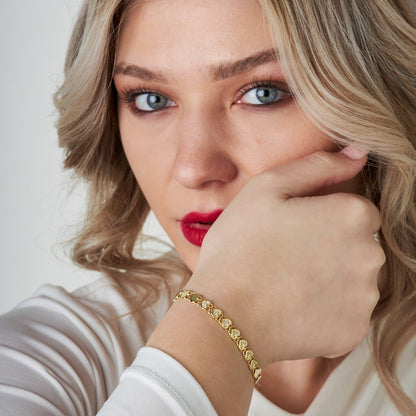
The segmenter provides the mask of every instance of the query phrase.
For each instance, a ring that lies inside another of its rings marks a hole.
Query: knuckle
[[[370,242],[371,246],[369,249],[364,251],[363,254],[368,253],[366,257],[365,258],[366,263],[368,264],[370,268],[378,272],[385,263],[387,258],[386,257],[385,253],[381,246],[380,246],[375,240]]]
[[[371,222],[373,225],[373,232],[380,229],[382,225],[382,221],[381,214],[379,210],[372,202],[368,202],[369,206],[369,215],[371,218]]]
[[[365,338],[369,331],[371,323],[371,315],[375,305],[373,302],[375,298],[373,295],[371,305],[367,303],[365,308],[363,308],[363,311],[361,316],[357,323],[356,328],[356,335],[360,342]]]
[[[369,307],[369,315],[371,315],[374,308],[377,304],[380,298],[380,293],[378,289],[376,288],[372,289],[374,290],[369,290],[367,296],[368,303]]]
[[[376,244],[375,252],[374,256],[375,260],[380,266],[380,267],[384,265],[386,262],[387,258],[385,253],[382,247],[377,243]]]
[[[381,217],[379,211],[375,205],[371,202],[363,197],[359,195],[353,194],[347,194],[347,198],[343,199],[344,209],[346,213],[346,218],[349,218],[349,222],[356,225],[364,230],[372,229],[372,233],[373,232],[381,227]]]
[[[372,320],[368,319],[367,320],[363,322],[358,338],[358,344],[360,344],[367,336],[370,330],[371,321]]]
[[[369,201],[366,200],[360,196],[359,195],[351,194],[348,202],[348,206],[349,212],[353,215],[358,218],[365,218],[369,216],[371,212],[371,209],[369,205]]]

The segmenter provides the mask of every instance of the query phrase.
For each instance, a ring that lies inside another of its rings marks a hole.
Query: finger
[[[288,199],[294,197],[311,196],[321,189],[350,180],[357,175],[366,163],[366,152],[360,149],[350,146],[340,152],[334,153],[319,151],[276,168],[272,171],[282,179],[279,189],[282,197]]]

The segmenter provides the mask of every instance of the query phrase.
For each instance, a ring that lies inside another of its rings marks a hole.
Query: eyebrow
[[[278,55],[276,49],[270,49],[262,51],[236,61],[227,62],[216,65],[209,68],[209,73],[214,80],[224,80],[250,71],[259,66],[278,61]],[[121,62],[115,66],[114,75],[121,74],[144,80],[165,83],[169,82],[161,73],[148,70],[148,69],[132,64],[128,64]]]
[[[219,64],[218,66],[212,67],[210,71],[211,75],[214,80],[223,80],[248,72],[253,69],[259,66],[278,61],[278,55],[276,49],[269,49],[267,50],[261,51],[242,59],[236,61]]]
[[[114,69],[114,75],[121,74],[141,79],[148,81],[167,83],[166,78],[162,74],[148,70],[144,68],[131,64],[127,64],[123,62],[116,65]]]

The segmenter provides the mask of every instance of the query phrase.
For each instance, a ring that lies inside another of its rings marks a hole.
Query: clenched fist
[[[227,207],[208,232],[202,245],[199,262],[187,286],[211,299],[228,314],[244,333],[262,366],[279,360],[307,358],[317,356],[336,357],[351,351],[368,333],[371,314],[378,300],[377,276],[385,260],[384,252],[373,236],[380,229],[380,218],[378,210],[371,202],[356,194],[332,191],[358,175],[366,160],[365,154],[356,149],[349,147],[338,153],[318,152],[259,174],[252,178]]]

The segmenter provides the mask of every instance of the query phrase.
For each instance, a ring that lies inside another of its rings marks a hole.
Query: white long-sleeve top
[[[144,346],[148,338],[171,304],[171,298],[164,292],[156,304],[133,315],[123,294],[112,279],[104,277],[70,294],[61,288],[49,285],[44,286],[34,295],[0,318],[0,416],[84,416],[88,415],[111,416],[147,416],[188,415],[209,416],[217,414],[206,394],[193,376],[176,360],[160,350]],[[309,416],[373,416],[391,416],[399,414],[385,392],[373,365],[368,342],[364,341],[332,373],[305,414]],[[414,339],[406,348],[399,362],[399,378],[405,390],[412,398],[416,400],[416,343]],[[287,416],[291,414],[277,407],[254,389],[248,416]]]

